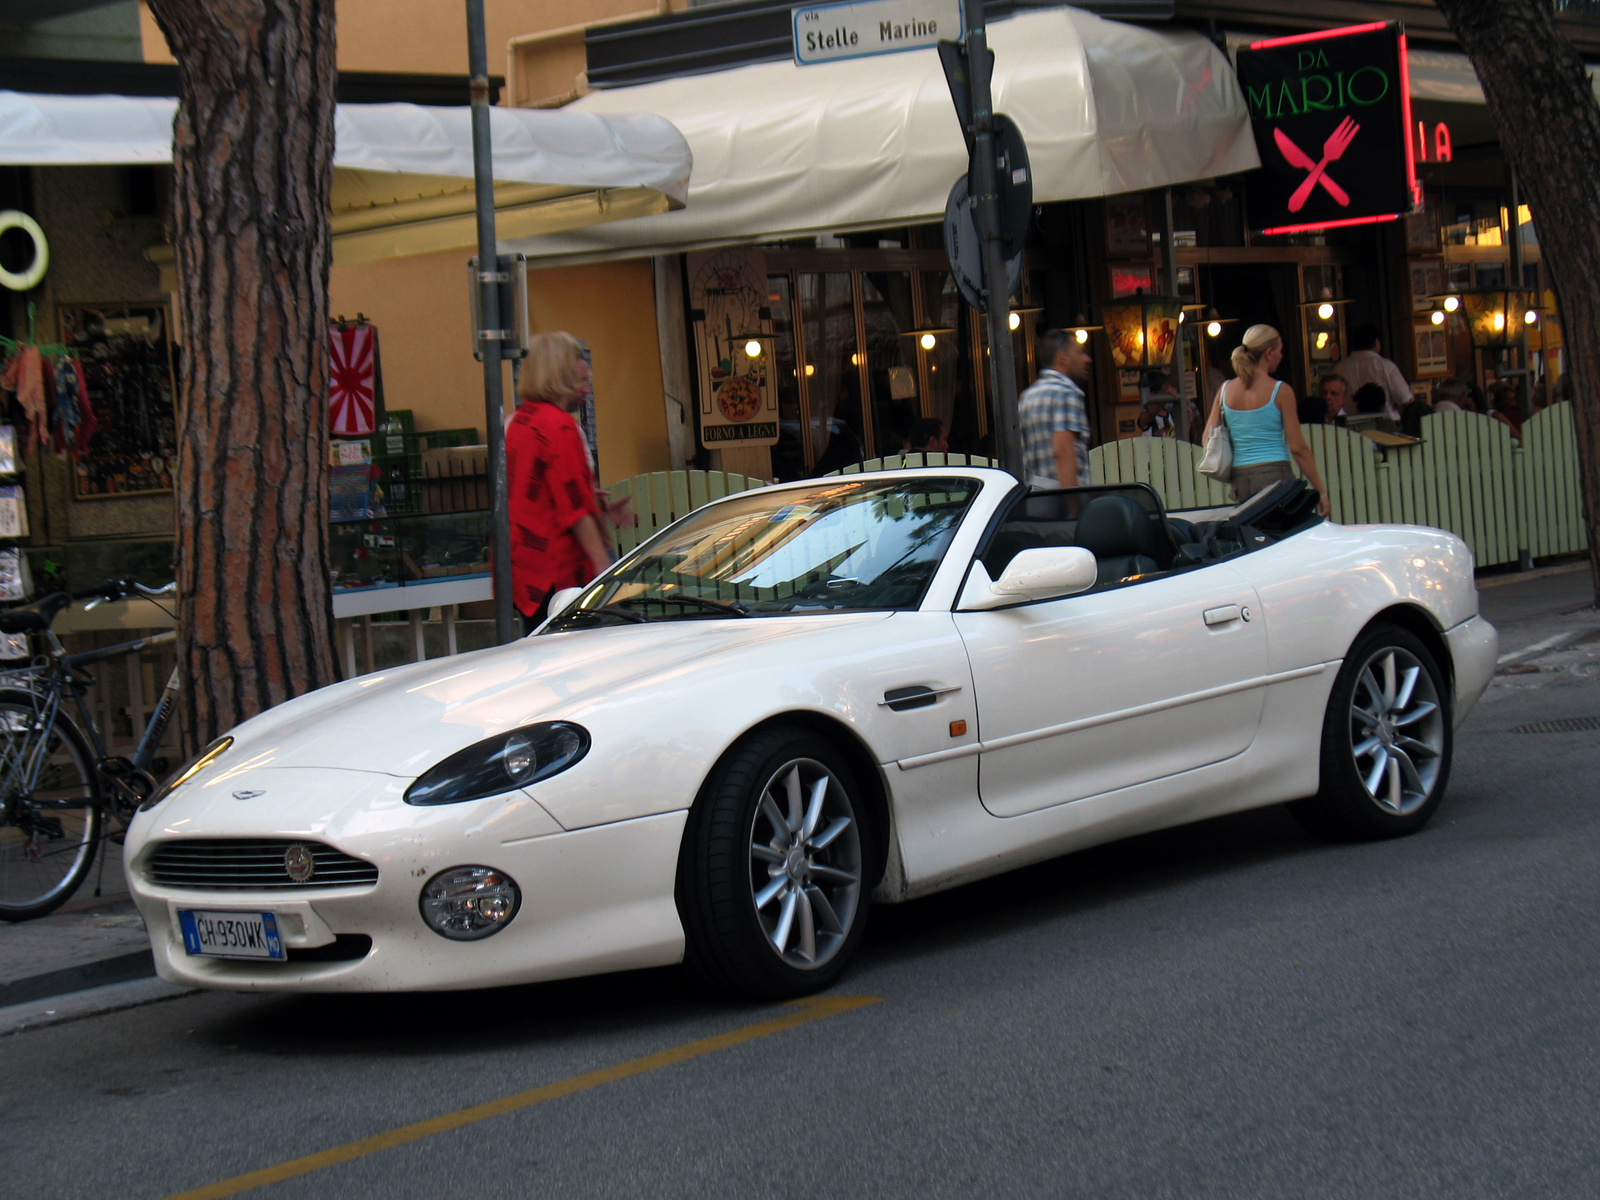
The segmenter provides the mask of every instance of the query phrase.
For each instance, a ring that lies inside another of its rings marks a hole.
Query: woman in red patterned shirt
[[[561,589],[585,584],[612,564],[611,554],[585,442],[573,412],[588,393],[590,370],[577,340],[565,332],[535,335],[520,377],[518,408],[508,422],[505,433],[514,604],[531,630],[546,619],[550,596]]]

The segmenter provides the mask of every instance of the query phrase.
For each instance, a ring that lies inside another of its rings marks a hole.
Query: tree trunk
[[[189,752],[253,714],[335,680],[328,549],[327,304],[336,74],[334,0],[150,0],[150,7],[178,63],[181,99],[175,130],[172,232],[179,284],[182,369],[177,497],[177,567],[185,745]]]
[[[1600,111],[1581,58],[1556,25],[1550,0],[1436,0],[1478,75],[1506,157],[1517,172],[1520,188],[1535,220],[1544,265],[1559,300],[1573,388],[1573,407],[1590,562],[1596,597],[1600,603]]]

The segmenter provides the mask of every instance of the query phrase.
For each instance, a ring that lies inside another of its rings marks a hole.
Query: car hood
[[[640,686],[671,685],[713,658],[759,653],[777,642],[817,636],[844,626],[884,620],[892,614],[875,612],[758,618],[672,621],[528,637],[503,646],[366,675],[287,702],[233,729],[235,744],[215,764],[219,770],[264,767],[320,767],[370,771],[413,778],[449,754],[493,734],[540,720],[580,719],[587,706]]]

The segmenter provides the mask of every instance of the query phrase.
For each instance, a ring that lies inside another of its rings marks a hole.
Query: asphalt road
[[[947,1197],[1584,1197],[1600,1195],[1600,898],[1597,733],[1517,734],[1515,725],[1600,712],[1600,649],[1568,649],[1548,670],[1501,676],[1460,734],[1450,794],[1434,823],[1416,837],[1378,845],[1321,845],[1274,809],[1093,850],[896,909],[877,909],[864,953],[834,995],[879,999],[839,1011],[717,1005],[687,992],[673,970],[492,992],[414,997],[284,998],[202,995],[0,1038],[0,1195],[23,1197],[163,1198],[426,1121],[421,1130],[270,1173],[260,1188],[198,1193],[260,1197]],[[458,1110],[515,1095],[512,1105],[449,1129]]]

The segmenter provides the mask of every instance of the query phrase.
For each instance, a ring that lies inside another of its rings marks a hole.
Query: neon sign
[[[1333,30],[1260,41],[1238,51],[1237,68],[1263,166],[1249,181],[1250,225],[1267,233],[1292,233],[1394,220],[1411,209],[1421,196],[1416,178],[1405,37],[1399,22],[1376,22]],[[1435,142],[1435,156],[1449,153],[1447,129],[1442,143]],[[1426,145],[1418,138],[1422,158],[1427,159]]]

